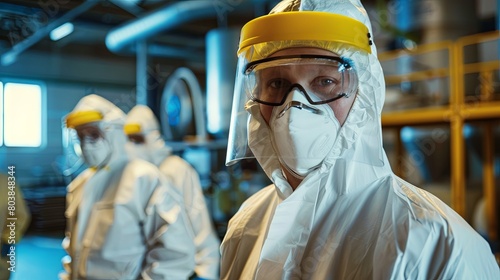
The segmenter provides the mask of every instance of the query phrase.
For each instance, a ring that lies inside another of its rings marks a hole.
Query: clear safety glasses
[[[288,95],[293,89],[297,89],[304,93],[305,96],[310,103],[316,105],[328,103],[344,97],[348,97],[357,91],[358,83],[357,76],[350,63],[339,57],[331,56],[309,55],[293,55],[289,56],[272,57],[248,63],[244,71],[244,87],[249,99],[262,104],[273,106],[278,106],[284,103]]]
[[[92,144],[97,142],[100,138],[104,138],[103,134],[98,123],[91,123],[89,124],[84,124],[79,126],[75,128],[78,138],[79,139],[81,143],[90,143]]]

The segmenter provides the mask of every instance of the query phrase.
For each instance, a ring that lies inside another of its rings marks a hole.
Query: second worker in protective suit
[[[149,161],[158,167],[162,173],[172,181],[174,185],[182,194],[184,204],[186,209],[188,220],[195,236],[194,241],[196,248],[195,262],[196,260],[195,272],[198,279],[219,279],[220,255],[219,251],[220,241],[214,230],[207,206],[206,205],[198,174],[192,166],[180,157],[172,154],[170,148],[165,143],[161,136],[159,124],[153,112],[148,106],[142,105],[136,105],[128,114],[124,130],[129,140],[127,144],[127,152],[136,157]]]
[[[222,256],[221,279],[489,279],[500,279],[500,273],[488,243],[478,234],[453,210],[433,195],[412,185],[393,174],[382,145],[381,115],[385,92],[384,78],[373,41],[369,18],[359,0],[286,0],[279,3],[268,15],[252,20],[242,28],[238,53],[238,63],[227,157],[228,165],[242,158],[255,157],[274,184],[263,189],[248,199],[230,221],[221,248]]]
[[[63,259],[63,265],[66,271],[60,278],[68,279],[187,279],[194,271],[194,250],[193,235],[188,223],[180,194],[159,171],[154,165],[139,159],[129,159],[125,152],[126,135],[122,132],[126,116],[119,108],[104,98],[92,94],[82,98],[71,113],[66,118],[66,125],[78,135],[83,157],[89,167],[70,183],[67,190],[67,206],[66,215],[68,220],[66,237],[62,243],[69,255]]]

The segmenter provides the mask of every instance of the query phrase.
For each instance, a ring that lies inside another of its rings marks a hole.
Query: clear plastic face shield
[[[80,141],[76,132],[73,128],[68,128],[66,124],[66,117],[63,117],[62,122],[62,139],[64,154],[64,162],[62,168],[62,172],[64,176],[71,176],[76,175],[80,172],[82,167],[85,167],[80,144]]]
[[[281,106],[292,91],[300,91],[308,101],[302,103],[302,109],[313,110],[315,105],[326,104],[344,97],[349,97],[357,92],[358,84],[358,79],[350,60],[334,55],[313,55],[309,54],[291,55],[271,55],[277,51],[287,48],[300,47],[320,47],[314,43],[323,41],[332,43],[339,42],[350,44],[370,53],[369,36],[366,26],[359,22],[344,16],[320,12],[305,12],[301,11],[273,14],[256,19],[248,23],[242,30],[235,85],[226,159],[226,165],[231,165],[244,158],[255,158],[248,144],[249,123],[252,118],[260,118],[260,106]],[[281,32],[284,30],[295,30],[295,33]],[[260,137],[252,134],[253,142]],[[331,26],[338,26],[338,29],[332,30]],[[269,30],[269,26],[273,26],[275,31]],[[298,82],[296,76],[301,77]],[[253,133],[258,130],[251,129]],[[275,40],[269,41],[270,37]]]
[[[278,106],[283,105],[289,94],[295,90],[299,90],[307,98],[307,103],[296,103],[301,109],[316,111],[313,105],[327,104],[342,98],[354,95],[358,86],[358,80],[355,72],[349,61],[337,56],[316,55],[292,55],[271,57],[251,62],[247,62],[244,54],[240,59],[236,82],[236,91],[240,90],[234,97],[231,127],[228,145],[233,153],[228,153],[226,163],[229,165],[240,159],[253,157],[251,150],[247,147],[249,111],[251,106],[257,106],[261,104],[269,106]],[[297,82],[297,77],[300,77],[300,82]]]
[[[109,124],[103,121],[101,114],[95,111],[90,111],[86,112],[78,112],[67,116],[66,121],[68,129],[68,134],[72,147],[80,146],[79,153],[87,166],[94,168],[100,168],[106,165],[110,159],[112,154],[112,147],[106,136],[106,130],[110,128],[114,124]]]

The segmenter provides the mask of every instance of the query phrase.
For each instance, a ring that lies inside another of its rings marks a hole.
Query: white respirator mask
[[[130,142],[127,142],[125,146],[127,154],[131,156],[133,158],[141,159],[147,161],[152,162],[150,149],[146,146],[146,144],[133,143],[129,141]]]
[[[286,100],[282,105],[274,107],[270,120],[271,136],[275,151],[278,155],[280,162],[295,175],[303,178],[310,172],[320,166],[328,153],[332,148],[339,132],[341,126],[339,122],[336,118],[332,109],[328,104],[311,105],[299,89],[295,88],[288,95]]]
[[[81,147],[84,160],[89,167],[100,168],[106,165],[111,157],[112,151],[111,146],[108,141],[101,137],[96,139],[92,139],[87,137],[83,139]]]

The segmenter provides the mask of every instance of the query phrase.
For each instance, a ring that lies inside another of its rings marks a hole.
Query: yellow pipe
[[[398,75],[385,75],[385,80],[386,84],[397,84],[403,82],[426,80],[445,77],[449,76],[449,69],[445,68],[438,68],[429,70],[421,71],[417,71],[406,74]]]
[[[451,163],[451,201],[453,209],[459,214],[463,217],[465,216],[465,178],[464,171],[465,167],[464,160],[464,147],[463,128],[464,124],[462,119],[456,116],[451,123],[451,155],[450,159]]]
[[[465,74],[476,73],[484,71],[492,71],[500,69],[500,60],[492,60],[492,61],[472,63],[470,63],[463,65],[463,73]]]
[[[500,101],[492,102],[484,102],[478,101],[474,103],[469,103],[461,107],[460,114],[461,118],[468,120],[485,120],[497,118],[500,118]]]
[[[489,32],[486,32],[462,37],[457,40],[457,45],[461,46],[465,46],[493,40],[500,38],[500,31],[493,31]]]
[[[463,133],[464,121],[461,117],[460,110],[462,106],[464,98],[464,92],[463,73],[462,62],[463,64],[463,50],[456,45],[454,45],[450,50],[450,69],[454,69],[451,74],[450,91],[451,123],[450,121],[451,141],[451,152],[450,156],[451,168],[451,202],[454,210],[463,217],[465,217],[465,166],[464,162],[465,158],[465,147]]]
[[[458,110],[459,106],[463,103],[465,90],[464,89],[464,79],[463,74],[464,76],[463,59],[463,49],[458,46],[459,45],[454,45],[451,50],[450,61],[450,68],[456,71],[452,71],[451,78],[452,82],[450,84],[451,88],[450,89],[451,94],[450,95],[450,105],[456,110]]]
[[[493,100],[494,91],[493,82],[493,71],[482,71],[484,72],[480,72],[480,81],[481,97],[481,101],[489,101]]]
[[[435,124],[444,123],[448,123],[450,119],[451,113],[450,109],[447,107],[436,107],[432,108],[424,108],[401,111],[387,112],[382,114],[382,125],[387,127],[394,126],[417,125],[428,124],[437,123]]]
[[[431,43],[419,45],[414,49],[410,50],[403,49],[390,51],[377,54],[380,61],[384,60],[385,61],[397,58],[403,56],[414,56],[430,52],[441,51],[447,50],[454,44],[450,41],[440,41],[442,42]]]

